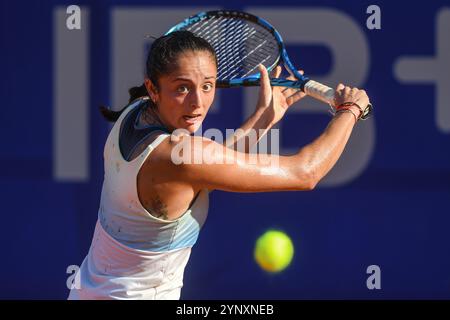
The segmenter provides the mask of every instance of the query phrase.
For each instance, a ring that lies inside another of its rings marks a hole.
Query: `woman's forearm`
[[[273,117],[268,110],[262,109],[257,109],[241,126],[239,129],[235,130],[234,134],[226,139],[225,146],[234,150],[246,153],[248,153],[254,145],[256,145],[261,138],[267,133],[274,124],[273,121]]]
[[[298,167],[309,172],[309,176],[312,177],[312,185],[315,186],[331,169],[334,166],[341,155],[348,141],[355,124],[355,118],[353,114],[348,112],[336,114],[323,133],[315,140],[310,144],[301,149],[295,156],[298,164]]]

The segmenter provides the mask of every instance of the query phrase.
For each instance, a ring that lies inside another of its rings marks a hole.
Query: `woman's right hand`
[[[355,87],[352,88],[348,86],[345,86],[340,82],[336,88],[334,102],[334,107],[335,109],[339,106],[345,103],[355,103],[360,107],[360,111],[365,110],[369,103],[369,98],[364,90],[359,89]]]

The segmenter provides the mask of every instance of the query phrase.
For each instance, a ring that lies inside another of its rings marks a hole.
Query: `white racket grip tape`
[[[309,80],[304,86],[304,91],[307,95],[331,105],[331,106],[335,106],[334,105],[335,90],[327,86],[313,80]]]

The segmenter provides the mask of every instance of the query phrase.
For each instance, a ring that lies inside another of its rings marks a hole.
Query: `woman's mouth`
[[[199,114],[195,114],[197,115],[187,115],[183,116],[183,118],[187,124],[191,125],[195,124],[201,120],[201,115]]]

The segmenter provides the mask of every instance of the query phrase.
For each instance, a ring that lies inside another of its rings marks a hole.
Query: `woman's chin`
[[[193,134],[194,133],[200,128],[201,124],[198,125],[194,125],[184,128],[189,131],[190,134]]]
[[[186,130],[191,134],[195,132],[201,127],[202,123],[202,121],[197,121],[194,123],[187,123],[184,121],[183,120],[183,125],[181,127]]]

